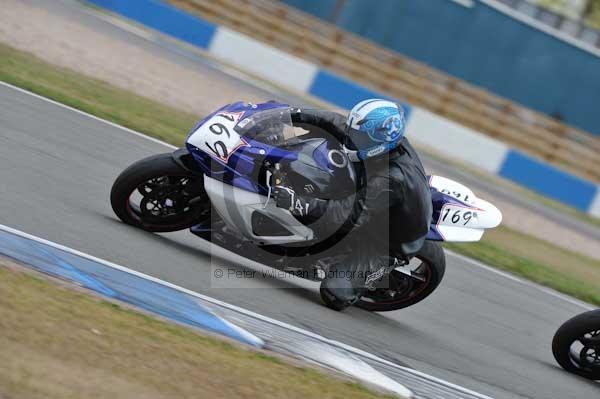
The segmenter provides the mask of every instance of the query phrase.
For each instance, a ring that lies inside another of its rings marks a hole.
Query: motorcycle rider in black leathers
[[[278,206],[289,209],[298,218],[305,221],[327,218],[327,222],[344,228],[348,232],[345,241],[346,255],[343,260],[330,266],[321,286],[321,295],[327,306],[337,310],[341,310],[355,303],[364,291],[383,279],[394,268],[398,261],[406,262],[420,250],[428,233],[432,215],[432,203],[428,180],[419,157],[404,135],[406,122],[402,106],[387,100],[373,99],[363,101],[354,107],[347,118],[337,113],[318,110],[292,109],[293,125],[304,124],[320,128],[332,135],[341,143],[348,158],[359,172],[361,183],[356,195],[341,199],[322,200],[301,195],[291,187],[277,186],[272,194]]]

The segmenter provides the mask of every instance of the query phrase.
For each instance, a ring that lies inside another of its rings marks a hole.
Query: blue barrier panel
[[[391,0],[346,0],[337,4],[341,7],[337,24],[343,28],[462,79],[483,87],[493,92],[550,115],[559,116],[566,122],[600,135],[600,113],[595,112],[600,101],[600,56],[583,50],[503,13],[480,1],[473,2],[473,7],[465,7],[454,1],[444,0],[411,1]],[[287,3],[328,20],[335,13],[333,1],[297,0],[282,0]]]
[[[198,18],[158,0],[87,0],[91,3],[104,8],[157,30],[194,45],[204,48],[208,48],[217,28],[215,25]]]
[[[504,177],[523,185],[539,193],[577,208],[585,212],[588,211],[595,196],[597,191],[596,185],[586,180],[569,174],[555,167],[519,152],[515,150],[510,150],[499,174]]]
[[[392,101],[398,101],[382,94],[364,87],[344,78],[338,76],[326,70],[320,70],[317,75],[308,93],[326,101],[346,109],[350,109],[358,103],[366,99],[377,98],[388,99]],[[411,108],[409,104],[402,103],[405,112],[406,120],[410,117]]]
[[[194,296],[152,280],[142,277],[40,242],[0,229],[0,253],[24,263],[41,272],[71,281],[107,297],[125,302],[169,319],[191,326],[215,332],[254,346],[264,345],[260,339],[222,319],[203,307]]]

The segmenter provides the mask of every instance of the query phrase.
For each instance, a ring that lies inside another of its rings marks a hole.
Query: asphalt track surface
[[[563,372],[553,361],[550,344],[553,333],[564,320],[585,309],[578,303],[496,273],[457,256],[449,256],[447,274],[441,287],[427,300],[409,309],[385,314],[370,313],[354,308],[342,313],[333,312],[321,305],[316,284],[294,279],[261,278],[260,273],[242,281],[247,288],[214,288],[219,282],[212,278],[215,267],[238,271],[257,271],[258,265],[246,264],[233,254],[226,255],[225,260],[207,255],[211,250],[207,243],[185,232],[156,235],[123,224],[115,218],[110,208],[108,197],[112,181],[128,164],[145,156],[170,151],[163,145],[8,87],[0,85],[0,223],[74,248],[216,298],[340,341],[496,398],[592,398],[600,395],[600,385]]]

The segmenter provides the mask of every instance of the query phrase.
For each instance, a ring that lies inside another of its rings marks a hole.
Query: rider
[[[362,184],[357,195],[342,199],[321,200],[297,194],[292,187],[277,186],[272,194],[278,206],[289,209],[296,217],[312,219],[327,218],[327,222],[345,227],[348,231],[347,242],[352,251],[344,260],[331,266],[321,286],[321,296],[328,306],[337,310],[341,310],[355,303],[366,288],[372,288],[375,281],[380,280],[396,267],[398,259],[405,262],[420,250],[428,232],[432,214],[431,196],[427,177],[419,157],[404,135],[406,122],[403,107],[391,101],[380,99],[371,99],[360,102],[350,112],[347,118],[335,112],[292,108],[292,121],[296,124],[306,124],[320,128],[331,134],[341,143],[348,158],[360,172]]]

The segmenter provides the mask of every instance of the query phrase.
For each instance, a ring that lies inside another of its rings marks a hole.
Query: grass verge
[[[0,80],[7,82],[111,121],[177,145],[182,145],[184,138],[197,117],[114,87],[104,82],[89,78],[73,71],[51,65],[30,55],[0,44]],[[473,244],[452,244],[447,246],[458,252],[483,261],[492,266],[509,271],[583,300],[600,305],[600,262],[587,258],[575,253],[558,248],[548,243],[504,227],[487,233],[482,242]]]
[[[15,398],[163,398],[308,398],[380,398],[384,396],[368,390],[357,383],[337,378],[313,368],[299,366],[284,359],[267,355],[148,316],[72,288],[65,284],[51,282],[43,275],[26,272],[8,260],[0,258],[0,393],[0,397]]]
[[[200,117],[167,106],[110,85],[102,81],[87,77],[73,71],[46,63],[29,54],[14,49],[0,42],[0,80],[30,91],[118,124],[144,133],[175,145],[182,145],[186,135]]]

